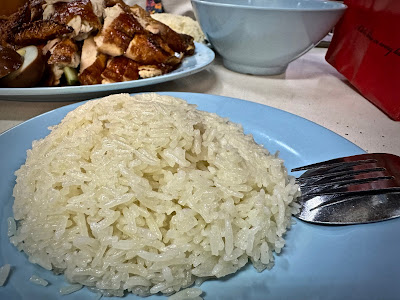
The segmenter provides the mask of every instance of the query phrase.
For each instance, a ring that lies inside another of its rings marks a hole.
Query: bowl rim
[[[332,11],[339,10],[339,11],[347,9],[347,5],[343,3],[332,1],[326,0],[322,1],[318,0],[296,0],[299,2],[316,2],[323,3],[330,6],[330,7],[321,8],[323,7],[315,8],[292,8],[274,7],[249,5],[245,3],[239,3],[235,4],[231,3],[226,3],[218,2],[219,0],[214,1],[204,0],[191,0],[192,3],[204,4],[206,5],[231,8],[236,8],[254,10],[280,11],[300,11],[304,12],[308,11],[312,12],[327,11]]]

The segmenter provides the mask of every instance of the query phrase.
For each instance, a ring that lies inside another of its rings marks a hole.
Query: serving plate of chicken
[[[19,11],[7,18],[0,19],[0,47],[1,57],[0,100],[49,101],[65,101],[86,99],[104,95],[112,91],[122,91],[168,81],[184,77],[203,70],[214,60],[215,55],[213,51],[203,44],[194,42],[191,36],[175,32],[165,24],[153,19],[147,11],[137,5],[130,7],[120,0],[29,0]]]

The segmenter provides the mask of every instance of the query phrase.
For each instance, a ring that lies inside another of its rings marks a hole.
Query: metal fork
[[[400,157],[392,154],[380,153],[364,154],[339,158],[292,169],[292,172],[308,170],[295,180],[300,185],[301,195],[298,200],[301,207],[299,213],[295,216],[304,221],[322,224],[355,224],[375,222],[400,217]]]

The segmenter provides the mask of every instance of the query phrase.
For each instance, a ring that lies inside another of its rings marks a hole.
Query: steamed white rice
[[[11,267],[9,264],[6,264],[0,267],[0,287],[4,285],[6,283],[10,273]]]
[[[48,281],[47,281],[39,276],[34,274],[35,275],[32,275],[29,279],[29,281],[35,284],[43,286],[47,286],[48,285]]]
[[[203,278],[220,277],[236,272],[250,260],[258,271],[273,266],[273,252],[279,253],[285,244],[284,235],[291,223],[291,214],[297,208],[293,202],[298,192],[298,187],[287,173],[282,160],[254,142],[252,136],[244,134],[240,126],[211,113],[200,111],[182,100],[168,96],[145,94],[134,96],[120,94],[88,102],[69,113],[59,125],[55,126],[46,138],[34,142],[27,154],[26,163],[16,172],[17,180],[14,190],[15,201],[13,209],[17,227],[10,239],[13,244],[28,255],[29,261],[57,273],[64,273],[67,281],[75,286],[84,285],[93,291],[109,295],[121,295],[127,291],[143,296],[158,293],[172,294]],[[198,300],[199,294],[196,288],[186,291]]]

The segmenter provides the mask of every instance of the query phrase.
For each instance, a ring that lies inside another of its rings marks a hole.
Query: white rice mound
[[[68,283],[88,286],[90,290],[108,295],[122,295],[127,291],[143,296],[157,293],[172,294],[208,277],[222,277],[237,271],[250,260],[258,271],[273,266],[273,252],[279,253],[285,244],[284,235],[291,224],[291,214],[298,208],[294,201],[299,192],[293,178],[288,176],[282,160],[254,142],[252,135],[245,135],[240,126],[214,114],[197,110],[195,106],[177,98],[155,94],[143,94],[134,96],[119,94],[87,102],[68,114],[60,124],[51,128],[51,133],[43,139],[33,142],[32,149],[28,150],[25,164],[16,172],[17,180],[14,190],[15,203],[13,209],[17,227],[10,239],[13,244],[28,255],[30,261],[56,273],[64,273]],[[199,298],[196,288],[192,296]]]

